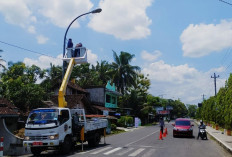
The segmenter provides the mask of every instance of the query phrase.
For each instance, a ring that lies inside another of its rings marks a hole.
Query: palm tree
[[[136,86],[135,79],[137,76],[137,71],[140,71],[140,67],[136,66],[133,66],[129,64],[132,60],[134,57],[134,55],[129,54],[131,53],[121,51],[120,55],[118,56],[115,51],[113,51],[114,61],[111,65],[112,70],[111,71],[112,79],[116,86],[120,91],[123,95],[126,87]]]
[[[110,68],[109,63],[106,61],[101,61],[101,63],[97,62],[97,66],[96,64],[95,70],[97,71],[98,77],[103,84],[104,84],[108,83],[106,82],[112,79],[111,78],[109,74]]]

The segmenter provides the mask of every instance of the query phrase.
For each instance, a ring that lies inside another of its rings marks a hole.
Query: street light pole
[[[73,23],[75,21],[82,16],[92,13],[92,14],[97,13],[99,13],[103,10],[99,8],[100,9],[96,9],[92,11],[82,14],[77,17],[71,22],[66,30],[64,37],[63,48],[63,58],[65,56],[65,52],[66,38],[67,33],[69,29]],[[66,66],[67,68],[67,62],[65,61],[63,61],[63,67],[62,78],[64,77]]]

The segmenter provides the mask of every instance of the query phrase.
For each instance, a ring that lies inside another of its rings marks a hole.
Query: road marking
[[[117,147],[119,148],[116,148],[112,150],[105,153],[104,154],[104,155],[108,155],[113,153],[123,148],[121,147]]]
[[[134,149],[135,148],[129,148],[125,150],[117,154],[117,155],[121,156],[125,154]]]
[[[112,148],[113,147],[108,147],[101,149],[97,151],[90,153],[91,154],[97,154],[101,152],[105,151]]]
[[[152,135],[153,134],[157,133],[159,130],[156,131],[148,135],[141,138],[136,141],[130,143],[125,146],[128,146],[139,141],[144,139],[147,138],[147,137]]]
[[[156,150],[157,149],[151,149],[146,153],[141,157],[151,157]]]
[[[137,147],[150,148],[162,149],[167,148],[167,146],[165,147],[152,146],[138,145],[132,145],[130,146]]]
[[[146,149],[143,148],[141,148],[135,151],[135,152],[130,154],[129,156],[135,156],[139,154],[140,153]]]
[[[137,147],[150,148],[155,148],[155,146],[151,146],[139,145],[133,145],[131,146]]]

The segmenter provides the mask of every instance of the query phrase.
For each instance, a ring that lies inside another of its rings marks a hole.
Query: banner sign
[[[139,125],[139,118],[137,117],[135,117],[135,121],[134,121],[135,123],[135,127],[136,129]]]
[[[163,115],[170,114],[170,111],[168,110],[161,110],[163,111],[158,111],[158,115],[159,114]]]

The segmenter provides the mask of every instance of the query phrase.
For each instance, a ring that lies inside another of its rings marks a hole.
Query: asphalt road
[[[232,155],[222,148],[219,144],[208,137],[209,140],[198,140],[196,139],[198,131],[197,126],[194,126],[194,137],[190,138],[184,137],[173,138],[172,131],[173,125],[172,127],[171,122],[165,125],[168,129],[168,135],[163,140],[159,140],[159,126],[153,126],[140,128],[132,131],[123,133],[116,135],[106,137],[106,144],[103,144],[104,140],[103,139],[99,147],[95,148],[89,148],[86,143],[84,146],[84,152],[80,151],[81,147],[78,146],[73,152],[65,156],[74,157],[102,157],[106,156],[115,157],[231,157]],[[41,153],[44,156],[61,156],[58,151],[50,151]],[[30,157],[34,155],[26,155],[23,157]]]

